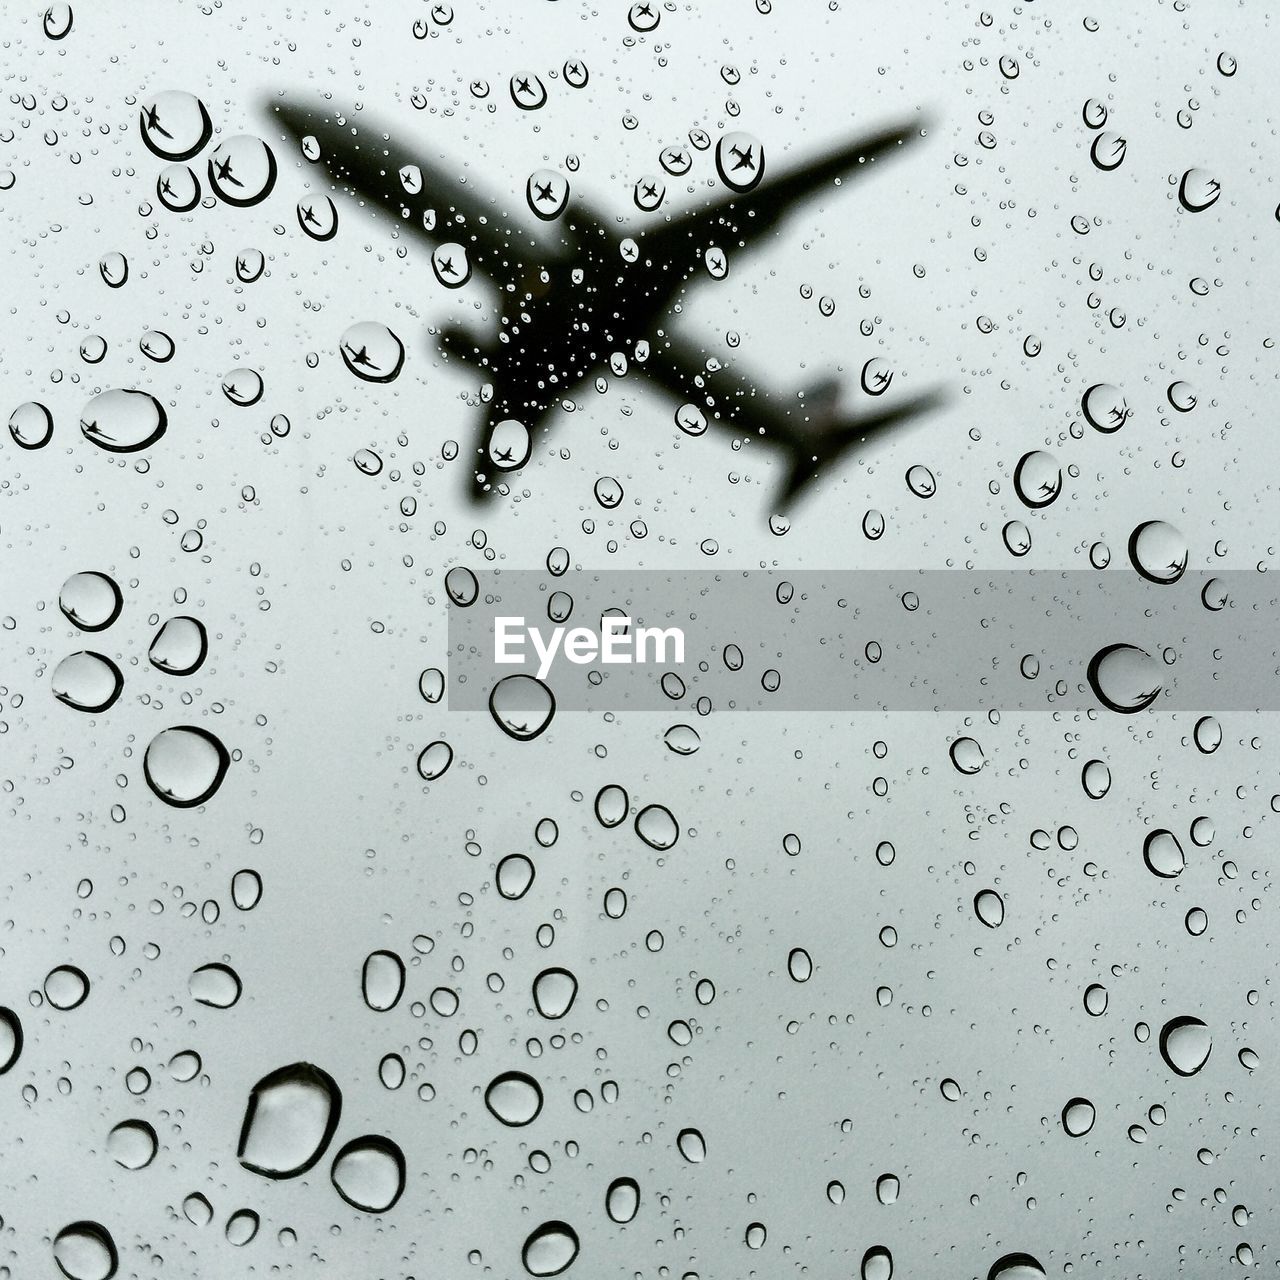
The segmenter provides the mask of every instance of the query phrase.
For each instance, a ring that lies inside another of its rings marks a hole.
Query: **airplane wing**
[[[466,176],[444,168],[413,151],[408,144],[382,132],[361,115],[357,129],[350,121],[339,123],[339,114],[326,108],[308,109],[289,101],[272,98],[265,104],[286,133],[296,139],[314,137],[319,145],[321,162],[336,185],[372,209],[434,244],[457,240],[467,246],[470,263],[490,275],[504,274],[554,261],[563,248],[537,239],[495,203],[479,196]],[[410,172],[408,187],[401,175],[407,168]],[[433,226],[423,219],[434,210]]]
[[[809,197],[856,172],[860,175],[872,171],[873,164],[890,156],[918,137],[924,121],[902,124],[871,134],[814,160],[789,167],[774,178],[767,175],[759,187],[748,193],[730,193],[717,200],[644,230],[645,247],[657,258],[674,253],[692,239],[702,243],[710,228],[725,227],[745,243],[761,237]]]
[[[698,406],[710,423],[742,435],[758,437],[782,451],[786,468],[777,492],[778,513],[786,509],[822,473],[849,450],[878,440],[899,424],[939,406],[943,398],[935,390],[854,416],[837,417],[835,410],[836,383],[824,382],[803,397],[795,396],[787,407],[782,398],[759,394],[754,387],[742,382],[728,365],[708,370],[707,361],[677,343],[670,342],[651,352],[648,361],[631,366],[678,397]]]

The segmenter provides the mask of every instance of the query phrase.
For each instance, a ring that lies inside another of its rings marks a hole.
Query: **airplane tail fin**
[[[816,397],[820,401],[816,425],[812,418],[805,434],[795,433],[785,439],[787,466],[777,498],[777,512],[782,513],[795,501],[807,486],[848,452],[875,439],[903,421],[937,407],[941,401],[940,393],[929,392],[880,411],[851,418],[838,418],[835,413],[834,384],[820,384],[806,399],[811,405]]]

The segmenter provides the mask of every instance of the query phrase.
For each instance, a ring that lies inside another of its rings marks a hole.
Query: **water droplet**
[[[1095,759],[1087,762],[1082,770],[1081,780],[1083,789],[1090,799],[1097,800],[1103,798],[1109,790],[1111,785],[1111,776],[1109,768],[1103,761]]]
[[[551,722],[555,712],[555,698],[550,688],[533,676],[522,674],[515,674],[502,679],[495,684],[489,697],[489,707],[493,720],[509,736],[520,741],[529,741],[542,734]]]
[[[510,1127],[520,1127],[530,1124],[540,1113],[543,1103],[542,1090],[535,1080],[522,1072],[510,1071],[499,1075],[490,1082],[485,1093],[485,1103],[491,1113],[503,1124]]]
[[[112,389],[101,393],[90,400],[81,413],[80,426],[85,439],[109,452],[136,452],[150,447],[164,435],[167,428],[167,414],[160,402],[146,392],[129,389]]]
[[[1189,1077],[1200,1071],[1211,1055],[1212,1045],[1211,1033],[1204,1022],[1194,1016],[1180,1016],[1171,1020],[1164,1025],[1159,1038],[1159,1051],[1167,1064],[1178,1076]]]
[[[900,1188],[900,1181],[896,1175],[887,1173],[879,1176],[876,1183],[876,1196],[881,1205],[890,1205],[897,1201]]]
[[[1196,724],[1193,733],[1194,742],[1198,750],[1205,754],[1211,754],[1217,750],[1222,741],[1222,728],[1218,720],[1212,716],[1200,717]]]
[[[629,808],[629,797],[625,789],[618,784],[606,784],[597,794],[594,804],[594,808],[597,819],[603,827],[610,828],[620,825],[626,818]]]
[[[1043,1280],[1046,1274],[1040,1263],[1029,1254],[1019,1252],[1001,1257],[989,1270],[987,1280]]]
[[[1091,161],[1100,171],[1109,172],[1118,169],[1125,158],[1127,147],[1127,140],[1119,134],[1112,131],[1104,131],[1095,136],[1090,151]]]
[[[1129,537],[1128,552],[1132,565],[1143,578],[1159,584],[1170,584],[1179,580],[1187,567],[1188,551],[1184,536],[1172,525],[1158,519],[1139,524]]]
[[[389,1139],[378,1135],[367,1135],[350,1140],[338,1153],[331,1168],[331,1180],[343,1200],[364,1212],[381,1213],[391,1209],[404,1191],[406,1169],[404,1157],[399,1146]]]
[[[861,1265],[861,1274],[862,1280],[891,1280],[894,1272],[892,1256],[886,1247],[878,1245],[867,1250],[863,1257]]]
[[[705,1160],[706,1152],[706,1143],[702,1134],[697,1128],[685,1128],[678,1133],[676,1144],[678,1150],[685,1160],[691,1163],[700,1163]]]
[[[539,1014],[550,1020],[560,1019],[568,1013],[575,1001],[578,987],[576,976],[568,970],[560,967],[552,967],[543,970],[535,977],[532,987],[533,1000]]]
[[[113,1238],[103,1225],[90,1221],[77,1221],[59,1231],[53,1242],[53,1257],[62,1274],[70,1280],[109,1280],[117,1273],[118,1255]]]
[[[1086,1012],[1091,1016],[1101,1016],[1107,1009],[1109,998],[1106,988],[1099,984],[1091,984],[1085,990],[1083,1001]]]
[[[362,989],[365,1002],[370,1009],[379,1012],[385,1012],[394,1008],[400,999],[404,989],[406,972],[404,963],[396,953],[386,950],[375,950],[368,955],[364,963],[362,973]]]
[[[974,910],[981,923],[987,927],[993,929],[997,928],[1003,923],[1005,909],[1002,897],[995,890],[987,889],[977,894],[974,900]]]
[[[454,757],[453,748],[446,742],[439,740],[428,744],[419,755],[417,761],[417,771],[424,780],[430,781],[439,778],[449,769]]]
[[[1185,867],[1185,856],[1179,841],[1169,830],[1159,829],[1149,834],[1144,841],[1143,854],[1148,869],[1155,875],[1161,878],[1174,878],[1180,875]]]
[[[113,1127],[107,1138],[106,1149],[109,1156],[121,1167],[133,1171],[147,1167],[154,1159],[158,1149],[158,1141],[154,1130],[150,1124],[142,1120],[131,1119],[122,1122]]]
[[[675,818],[665,806],[655,803],[640,810],[634,821],[634,828],[638,836],[650,847],[659,851],[664,851],[673,847],[679,838],[680,830]]]
[[[1063,1108],[1061,1115],[1061,1122],[1064,1130],[1070,1137],[1082,1137],[1090,1131],[1095,1121],[1096,1112],[1092,1102],[1082,1097],[1076,1097],[1069,1100]]]
[[[1056,500],[1061,491],[1062,475],[1058,462],[1052,455],[1044,451],[1032,451],[1023,455],[1016,466],[1014,474],[1014,486],[1020,500],[1027,506],[1034,509],[1046,507]]]
[[[208,648],[207,633],[203,624],[196,618],[184,615],[168,619],[156,633],[149,650],[150,662],[160,670],[172,675],[185,676],[193,673],[203,664]]]
[[[342,1101],[336,1082],[326,1073],[309,1063],[297,1063],[277,1069],[261,1079],[251,1091],[240,1135],[236,1157],[246,1169],[272,1179],[290,1178],[306,1172],[317,1163],[332,1137],[340,1116]]]
[[[628,1177],[620,1177],[611,1182],[606,1192],[606,1211],[612,1221],[619,1224],[626,1224],[635,1219],[640,1205],[640,1189],[635,1179]]]
[[[260,1219],[258,1212],[245,1208],[236,1211],[229,1217],[225,1227],[225,1236],[229,1243],[236,1247],[244,1247],[254,1239],[259,1229]]]
[[[237,135],[222,141],[209,157],[207,171],[208,182],[215,195],[225,203],[237,207],[251,207],[266,199],[274,187],[277,174],[277,164],[271,148],[259,138],[247,135]]]
[[[526,1271],[533,1277],[549,1277],[561,1274],[571,1266],[579,1251],[579,1239],[574,1229],[566,1222],[554,1220],[543,1223],[528,1236],[522,1248],[521,1258]]]
[[[535,868],[533,862],[523,854],[513,854],[505,857],[500,861],[496,870],[495,881],[500,895],[509,900],[518,900],[526,894],[535,879]]]
[[[398,336],[389,327],[374,321],[362,321],[349,326],[343,333],[340,340],[340,353],[347,368],[360,379],[373,383],[390,383],[400,374],[405,356],[405,348]]]
[[[172,161],[182,161],[191,158],[203,148],[212,135],[212,122],[204,103],[194,95],[180,90],[167,90],[156,94],[144,101],[139,111],[139,131],[145,146],[159,158]]]
[[[19,447],[28,450],[36,450],[47,445],[52,436],[54,425],[52,415],[46,406],[38,402],[30,401],[18,405],[10,415],[8,426],[11,437]]]
[[[701,744],[701,738],[693,727],[686,724],[678,724],[670,727],[664,735],[664,742],[668,749],[678,755],[687,756],[697,752]]]
[[[553,221],[563,213],[567,205],[570,193],[569,181],[561,174],[551,169],[539,169],[529,176],[526,185],[526,200],[531,211],[542,221]]]
[[[724,135],[717,141],[715,151],[715,164],[720,180],[734,192],[745,193],[754,190],[762,180],[765,170],[765,160],[763,148],[759,140],[749,133],[734,131]]]
[[[263,886],[261,876],[253,869],[241,869],[234,874],[231,884],[232,899],[236,908],[242,911],[252,910],[257,904],[262,896]]]
[[[798,983],[803,983],[809,980],[813,972],[813,962],[808,952],[802,948],[794,948],[789,953],[787,963],[788,973],[792,980]]]
[[[1152,704],[1163,690],[1159,662],[1144,650],[1125,644],[1114,644],[1099,651],[1089,663],[1087,676],[1094,693],[1106,708],[1122,714],[1133,714]]]
[[[143,765],[145,779],[156,796],[169,805],[180,808],[194,807],[207,801],[219,789],[230,763],[230,756],[220,740],[202,728],[186,725],[163,730],[152,739],[145,752]]]
[[[1086,419],[1095,430],[1108,434],[1119,430],[1131,416],[1131,412],[1123,395],[1117,387],[1107,383],[1100,383],[1092,386],[1086,391],[1082,399],[1082,411]]]
[[[15,1065],[21,1054],[24,1041],[24,1035],[20,1019],[12,1009],[0,1007],[0,1075],[5,1074]]]
[[[987,762],[980,743],[970,737],[960,737],[951,744],[949,752],[952,763],[958,772],[969,775],[978,773]]]
[[[94,571],[86,571],[71,575],[64,583],[59,593],[59,609],[80,630],[95,632],[109,627],[119,615],[123,602],[122,594],[114,580],[106,574]]]
[[[212,963],[200,967],[193,971],[189,980],[189,992],[198,1003],[214,1008],[223,1009],[231,1007],[239,1000],[242,989],[241,981],[233,969],[223,963]]]
[[[1220,195],[1220,184],[1209,171],[1202,168],[1192,168],[1185,171],[1179,184],[1178,199],[1183,208],[1192,214],[1206,210],[1216,203]]]
[[[500,471],[518,470],[527,463],[532,451],[532,436],[523,423],[513,418],[502,419],[495,425],[488,439],[487,452],[491,466]]]
[[[52,673],[51,686],[54,696],[62,703],[76,710],[92,714],[108,710],[118,699],[123,687],[123,677],[116,664],[104,655],[90,651],[78,651],[63,658]]]
[[[213,1208],[208,1199],[202,1193],[193,1193],[184,1198],[182,1207],[184,1215],[192,1225],[199,1227],[206,1226],[213,1218]]]

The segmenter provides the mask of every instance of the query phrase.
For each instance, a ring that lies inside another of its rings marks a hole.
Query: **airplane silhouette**
[[[550,201],[554,203],[556,198],[553,192],[551,183],[547,183],[543,184],[535,183],[535,187],[536,199],[540,201]]]
[[[745,150],[733,145],[730,149],[736,161],[733,167],[735,171],[745,168],[754,170],[756,166],[753,157],[754,147],[749,147]]]
[[[819,475],[848,451],[940,403],[935,392],[859,415],[837,415],[835,382],[827,381],[786,405],[748,381],[738,381],[730,365],[708,360],[694,341],[664,332],[662,320],[704,274],[724,275],[724,254],[713,241],[740,247],[763,240],[798,203],[836,182],[870,170],[877,159],[890,156],[918,134],[919,124],[890,127],[784,172],[746,194],[729,192],[707,205],[621,235],[613,222],[577,201],[556,224],[558,244],[539,240],[475,194],[460,175],[411,152],[409,144],[367,124],[356,133],[321,107],[314,111],[276,99],[267,103],[292,138],[315,137],[333,183],[432,243],[463,243],[470,261],[501,290],[500,341],[490,341],[452,325],[439,334],[443,353],[481,371],[491,388],[478,429],[471,494],[476,500],[507,491],[502,479],[514,470],[488,448],[497,424],[515,418],[531,433],[583,382],[608,369],[611,353],[626,353],[631,371],[658,383],[680,400],[706,409],[708,421],[738,436],[756,436],[782,451],[786,463],[775,510],[782,511]],[[420,194],[408,196],[396,175],[411,162],[424,175]],[[436,260],[438,272],[449,273],[452,262]]]
[[[146,124],[148,129],[172,140],[173,136],[171,132],[161,126],[158,120],[158,110],[154,105],[146,110]]]
[[[343,343],[343,348],[349,355],[352,363],[358,365],[372,369],[380,367],[368,356],[367,346],[363,346],[357,351],[348,344]]]
[[[221,162],[214,161],[214,167],[219,181],[228,182],[242,188],[245,184],[233,175],[231,170],[232,160],[228,157]]]

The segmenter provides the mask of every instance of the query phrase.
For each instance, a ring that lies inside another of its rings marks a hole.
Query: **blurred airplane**
[[[497,341],[489,342],[452,326],[439,339],[445,353],[483,371],[492,391],[479,424],[471,495],[479,500],[498,491],[503,477],[527,463],[531,448],[512,447],[511,419],[519,423],[530,441],[547,416],[598,370],[631,370],[657,383],[681,400],[685,431],[701,430],[703,420],[779,448],[785,465],[775,508],[781,512],[817,477],[849,451],[941,402],[932,392],[860,414],[837,414],[837,384],[830,379],[787,403],[736,377],[731,367],[707,358],[692,341],[665,332],[661,323],[690,287],[708,274],[718,279],[728,271],[722,243],[738,251],[760,241],[806,198],[894,153],[920,134],[919,124],[888,128],[787,170],[745,192],[729,190],[708,204],[620,235],[616,223],[575,199],[552,226],[556,241],[542,239],[474,192],[470,181],[416,153],[410,143],[379,131],[362,117],[358,129],[325,108],[312,110],[275,98],[267,103],[290,136],[311,139],[335,184],[449,253],[432,259],[442,283],[458,284],[478,269],[498,287],[501,300]],[[737,167],[756,167],[749,151],[732,148]],[[458,245],[465,255],[465,273],[457,267]]]

